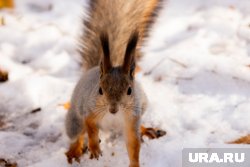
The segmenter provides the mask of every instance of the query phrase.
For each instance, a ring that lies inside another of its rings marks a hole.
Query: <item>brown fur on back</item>
[[[141,44],[143,40],[148,34],[150,27],[154,21],[159,9],[161,5],[162,0],[90,0],[89,15],[88,19],[83,22],[85,27],[85,31],[81,39],[81,46],[82,44],[81,55],[83,58],[84,68],[89,69],[98,65],[102,54],[101,46],[100,42],[99,37],[101,33],[105,32],[109,35],[110,47],[110,53],[112,65],[115,66],[121,65],[123,63],[124,53],[126,48],[126,44],[132,32],[139,31],[140,36],[139,40],[139,44]],[[136,55],[140,55],[139,51],[137,51]]]

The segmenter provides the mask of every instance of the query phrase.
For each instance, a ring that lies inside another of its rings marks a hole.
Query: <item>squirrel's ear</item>
[[[129,39],[126,50],[123,64],[123,68],[122,66],[124,72],[131,75],[132,78],[133,76],[133,75],[135,67],[135,53],[138,40],[139,35],[140,34],[136,31],[132,33]]]
[[[102,45],[103,54],[103,58],[102,58],[100,66],[101,66],[101,73],[105,73],[104,74],[109,72],[112,67],[110,59],[110,52],[109,45],[109,41],[107,33],[102,33],[100,36],[101,45]]]
[[[100,65],[100,79],[103,75],[103,62],[101,60]]]

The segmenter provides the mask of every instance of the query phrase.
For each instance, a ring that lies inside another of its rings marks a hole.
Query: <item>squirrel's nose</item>
[[[109,110],[111,114],[113,114],[117,113],[118,109],[117,111],[117,107],[111,107]]]

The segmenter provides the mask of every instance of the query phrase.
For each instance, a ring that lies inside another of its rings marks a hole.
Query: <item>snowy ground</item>
[[[142,83],[150,102],[149,110],[142,120],[146,125],[157,127],[167,130],[168,135],[158,140],[146,141],[143,145],[141,151],[141,163],[143,167],[181,167],[181,151],[183,147],[228,147],[225,143],[250,133],[250,17],[250,1],[244,0],[213,0],[209,1],[195,0],[170,0],[163,10],[154,28],[147,46],[143,60],[139,63],[142,70],[136,77]],[[77,34],[79,34],[80,20],[86,1],[80,0],[65,1],[59,0],[17,0],[15,11],[1,10],[0,17],[4,17],[5,25],[0,25],[0,68],[9,71],[9,81],[0,85],[0,121],[3,125],[0,129],[0,158],[15,162],[21,167],[61,167],[68,166],[64,153],[68,146],[68,140],[64,131],[64,118],[66,111],[61,105],[69,100],[75,84],[81,74],[80,62],[77,52]],[[101,145],[104,156],[98,160],[89,160],[86,155],[82,158],[80,166],[76,162],[73,166],[97,167],[128,166],[128,160],[125,146],[122,140],[109,141],[105,139],[107,134],[102,134],[103,138]],[[41,111],[31,112],[40,107]]]

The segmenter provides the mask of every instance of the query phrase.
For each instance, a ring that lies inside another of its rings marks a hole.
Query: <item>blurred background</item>
[[[138,64],[140,70],[137,74],[137,80],[141,83],[145,90],[150,102],[148,111],[143,118],[143,123],[149,126],[158,127],[167,131],[167,135],[159,140],[147,141],[143,144],[141,152],[141,163],[143,167],[181,167],[181,148],[190,147],[228,147],[233,144],[240,143],[244,147],[249,147],[250,139],[250,21],[250,1],[246,0],[168,0],[164,5],[157,20],[143,49],[144,55]],[[71,94],[76,83],[83,72],[81,65],[81,60],[77,51],[79,34],[83,33],[81,19],[85,18],[89,0],[0,0],[0,166],[43,167],[61,167],[68,166],[64,153],[68,146],[68,140],[64,131],[64,120]],[[101,147],[105,155],[98,161],[88,159],[88,155],[82,157],[81,166],[101,166],[129,166],[125,146],[122,140],[110,140],[109,135],[103,132]],[[80,166],[75,163],[73,166]]]

